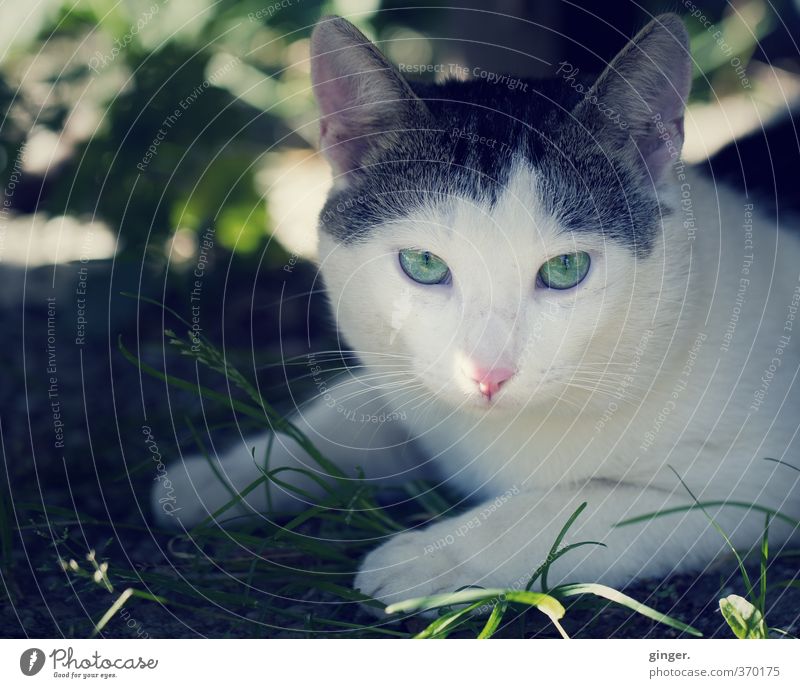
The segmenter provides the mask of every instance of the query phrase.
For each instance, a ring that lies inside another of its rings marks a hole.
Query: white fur
[[[417,471],[438,476],[478,504],[464,513],[390,538],[363,561],[354,586],[386,602],[474,585],[524,587],[531,573],[543,562],[561,526],[582,501],[588,504],[566,541],[594,540],[607,546],[576,549],[553,565],[549,582],[598,581],[618,586],[637,578],[703,568],[725,550],[724,542],[698,510],[615,529],[616,522],[654,510],[693,503],[670,466],[702,500],[742,500],[800,517],[797,472],[762,459],[766,456],[800,464],[798,431],[800,322],[783,331],[799,281],[800,241],[791,232],[780,232],[756,211],[752,216],[754,261],[747,267],[744,234],[746,200],[691,173],[686,180],[690,205],[665,218],[653,253],[638,260],[625,248],[591,233],[566,233],[541,209],[533,171],[521,166],[493,209],[454,196],[446,208],[430,209],[393,226],[378,229],[369,241],[348,247],[323,237],[320,242],[321,269],[338,324],[349,345],[360,352],[367,369],[300,413],[296,421],[324,453],[351,473],[362,466],[371,480],[403,482]],[[171,470],[182,524],[194,524],[231,497],[200,458]],[[535,287],[537,270],[550,257],[573,251],[589,251],[593,262],[587,279],[574,290],[559,292]],[[396,253],[403,248],[425,248],[447,261],[452,273],[452,285],[421,286],[403,275]],[[465,357],[518,370],[489,405],[459,368]],[[739,548],[757,543],[764,514],[728,507],[709,509]],[[244,444],[219,461],[233,486],[240,488],[258,477],[249,448]],[[294,444],[278,437],[271,464],[317,468]],[[342,412],[405,414],[406,421],[379,424],[344,421]],[[781,363],[757,411],[750,408],[772,359]],[[742,279],[749,279],[732,339],[723,347]],[[251,509],[263,511],[266,497],[261,491],[246,498]],[[786,540],[789,528],[775,521],[770,542]],[[688,210],[693,212],[697,235],[687,238]],[[290,497],[274,489],[279,509],[290,506]],[[791,339],[778,356],[779,338],[787,333]],[[251,441],[260,456],[267,438]],[[679,184],[667,191],[678,202]]]

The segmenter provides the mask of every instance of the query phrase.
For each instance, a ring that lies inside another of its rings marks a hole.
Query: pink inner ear
[[[339,114],[320,119],[320,149],[329,161],[337,175],[344,175],[358,167],[369,145],[369,133],[361,134],[359,126],[349,126],[345,114]]]
[[[659,177],[668,165],[679,159],[684,139],[684,128],[683,115],[686,101],[691,85],[691,64],[686,54],[676,56],[674,61],[669,63],[663,55],[661,63],[649,67],[657,72],[654,78],[655,82],[645,81],[648,92],[642,94],[649,107],[644,116],[649,119],[641,135],[634,137],[649,171],[654,178]]]
[[[322,51],[313,57],[311,71],[313,88],[320,111],[324,121],[331,117],[347,116],[342,114],[348,109],[359,104],[363,99],[359,97],[359,80],[366,78],[363,73],[359,74],[358,66],[353,65],[352,53],[360,49],[356,46],[333,47],[326,51],[327,46],[316,46],[316,50]],[[361,65],[361,72],[369,69],[368,65]]]
[[[654,128],[636,141],[646,166],[653,178],[657,179],[669,165],[679,161],[684,138],[683,115],[665,122],[658,114],[654,116]]]
[[[314,93],[320,110],[320,147],[338,175],[346,173],[358,166],[368,144],[367,138],[376,124],[380,124],[381,99],[392,92],[392,81],[388,74],[392,69],[367,39],[354,26],[340,18],[322,21],[312,35],[311,54],[311,74]]]
[[[346,109],[357,104],[357,89],[355,85],[356,77],[338,72],[333,67],[346,65],[347,60],[340,54],[325,51],[326,46],[316,46],[316,50],[324,51],[312,60],[312,78],[314,91],[320,111],[320,148],[329,159],[336,172],[340,174],[351,170],[358,153],[350,149],[353,145],[347,143],[349,129],[353,129],[351,136],[357,135],[354,127],[347,127],[348,119],[353,117],[353,113],[348,113]],[[350,47],[339,51],[338,53],[352,51],[357,48]]]
[[[349,22],[339,17],[322,21],[314,30],[311,40],[311,71],[313,90],[320,109],[321,149],[332,165],[341,183],[344,175],[360,165],[373,136],[395,129],[412,110],[424,113],[424,107],[403,78],[369,40]]]
[[[671,162],[679,158],[684,138],[683,113],[691,85],[692,71],[688,35],[680,19],[674,15],[662,15],[654,20],[638,34],[628,46],[619,53],[593,87],[599,100],[621,115],[626,124],[620,128],[632,139],[651,177],[656,180]],[[583,117],[593,117],[606,131],[619,125],[599,119],[592,103],[585,100],[578,106]],[[610,138],[613,145],[620,145],[619,131],[613,130]]]

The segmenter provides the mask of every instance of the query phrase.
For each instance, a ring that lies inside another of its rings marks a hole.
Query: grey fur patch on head
[[[521,81],[527,88],[512,89],[486,80],[432,84],[409,82],[349,23],[337,18],[320,25],[312,36],[313,76],[322,114],[322,143],[338,177],[320,217],[321,230],[343,243],[364,241],[376,227],[401,219],[419,208],[461,197],[492,206],[505,188],[512,169],[521,162],[534,168],[541,187],[533,191],[568,231],[599,233],[641,255],[649,253],[661,215],[671,212],[657,192],[671,157],[665,156],[664,131],[678,154],[682,143],[682,117],[690,76],[686,31],[676,15],[662,15],[645,27],[594,82],[577,89],[560,78]],[[599,99],[621,113],[624,124],[611,121],[597,106]]]

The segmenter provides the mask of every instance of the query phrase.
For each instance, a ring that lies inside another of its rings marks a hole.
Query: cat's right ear
[[[320,111],[320,148],[333,167],[337,185],[346,183],[349,173],[361,166],[365,155],[381,138],[396,136],[398,131],[419,125],[420,120],[424,121],[427,110],[402,76],[367,38],[354,26],[342,17],[324,17],[314,29],[311,39],[311,73],[313,89]]]

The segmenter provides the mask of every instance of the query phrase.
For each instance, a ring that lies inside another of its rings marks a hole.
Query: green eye
[[[574,287],[582,281],[587,275],[591,262],[589,254],[585,252],[578,252],[574,253],[563,254],[549,260],[541,266],[538,275],[542,283],[549,288],[562,290]]]
[[[429,285],[445,283],[449,280],[450,272],[446,263],[435,255],[427,251],[404,249],[399,252],[399,261],[404,272],[413,280],[422,284]]]

